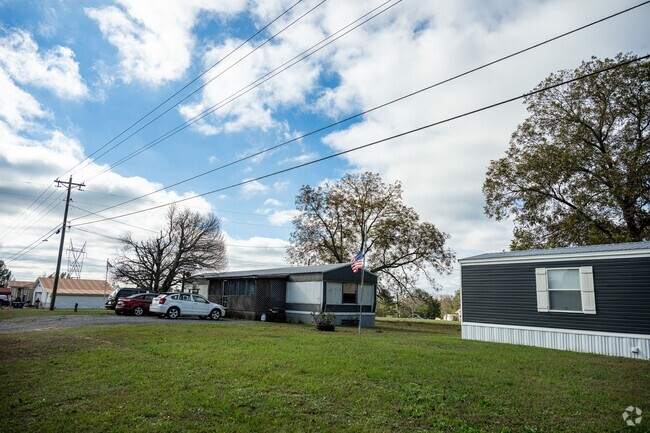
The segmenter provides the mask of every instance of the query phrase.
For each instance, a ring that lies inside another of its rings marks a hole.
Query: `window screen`
[[[357,283],[342,283],[342,301],[345,305],[345,303],[349,303],[356,304],[357,287]]]
[[[579,269],[547,269],[548,284],[549,304],[549,310],[572,311],[582,312],[582,300],[580,284],[580,274]]]

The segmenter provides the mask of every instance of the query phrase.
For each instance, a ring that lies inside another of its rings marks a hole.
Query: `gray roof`
[[[482,254],[465,258],[459,260],[460,262],[467,261],[497,259],[524,258],[534,256],[557,256],[573,254],[578,254],[601,253],[631,251],[646,250],[650,250],[650,241],[637,242],[599,245],[558,248],[529,250],[489,253]]]
[[[215,273],[209,273],[194,275],[193,278],[229,278],[252,277],[286,277],[289,275],[304,274],[323,273],[342,268],[346,266],[350,266],[350,263],[341,263],[337,264],[322,265],[308,266],[295,266],[280,268],[263,269]]]

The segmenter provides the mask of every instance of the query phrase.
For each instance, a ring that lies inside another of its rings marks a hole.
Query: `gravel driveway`
[[[174,323],[179,324],[200,323],[206,326],[211,326],[228,323],[233,323],[233,321],[228,319],[220,319],[219,321],[207,320],[203,320],[193,317],[182,318],[172,320],[151,316],[144,316],[140,317],[119,315],[57,315],[53,316],[37,316],[14,318],[0,321],[0,334],[18,333],[28,331],[35,331],[88,326],[111,325],[138,324],[151,324],[155,323],[170,324]]]

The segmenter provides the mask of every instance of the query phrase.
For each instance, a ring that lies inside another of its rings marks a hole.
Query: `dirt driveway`
[[[151,324],[155,323],[174,324],[178,324],[201,323],[206,326],[212,326],[230,323],[234,323],[233,320],[223,318],[218,321],[208,320],[203,320],[193,317],[183,317],[174,320],[164,319],[153,316],[145,316],[141,317],[129,316],[107,315],[56,315],[52,316],[30,316],[1,320],[0,323],[0,334],[7,334],[32,331],[90,326],[136,324]]]

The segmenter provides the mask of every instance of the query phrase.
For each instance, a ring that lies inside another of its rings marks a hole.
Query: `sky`
[[[636,1],[570,0],[531,1],[337,0],[250,0],[70,1],[0,0],[0,257],[18,280],[32,280],[55,271],[66,192],[55,180],[85,185],[72,190],[64,248],[86,249],[81,278],[104,279],[107,263],[118,251],[117,236],[129,230],[138,240],[150,237],[162,228],[167,204],[180,200],[179,206],[215,214],[221,221],[228,252],[228,271],[284,266],[297,193],[303,185],[316,186],[351,173],[378,172],[386,183],[402,182],[404,203],[449,236],[448,245],[459,258],[509,249],[513,224],[484,216],[482,186],[489,162],[504,156],[511,135],[528,115],[520,100],[299,168],[293,167],[527,93],[553,71],[575,68],[593,56],[611,58],[620,52],[644,55],[650,52],[649,4],[304,138],[304,135],[641,3]],[[461,285],[458,263],[451,275],[439,276],[440,293],[451,293]],[[61,271],[67,271],[69,253],[65,252]]]

